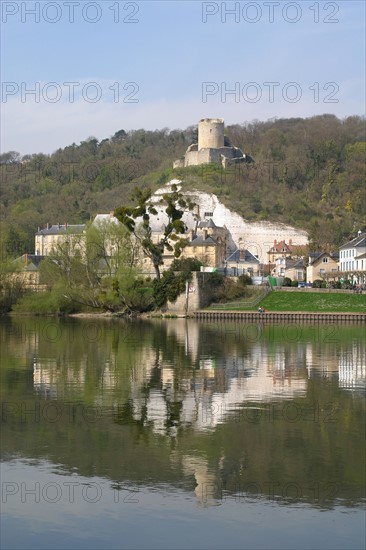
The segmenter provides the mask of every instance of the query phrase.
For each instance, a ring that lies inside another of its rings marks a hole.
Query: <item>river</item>
[[[264,323],[207,322],[182,319],[139,320],[11,317],[1,319],[1,487],[2,497],[1,549],[227,548],[270,549],[360,549],[365,547],[365,403],[366,371],[364,326],[309,324],[268,325]]]

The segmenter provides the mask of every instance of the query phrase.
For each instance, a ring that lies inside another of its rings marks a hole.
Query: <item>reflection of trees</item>
[[[337,499],[347,505],[357,504],[362,497],[364,474],[359,458],[364,452],[364,401],[338,387],[338,376],[342,366],[361,368],[364,349],[362,328],[346,328],[338,334],[338,340],[328,344],[304,329],[301,341],[292,343],[284,340],[282,331],[264,329],[259,341],[244,339],[242,326],[229,323],[226,327],[181,321],[131,322],[100,321],[98,338],[92,339],[92,324],[85,330],[85,320],[52,320],[60,329],[61,337],[53,342],[44,338],[45,318],[32,324],[31,320],[11,320],[4,337],[6,355],[2,367],[2,395],[16,403],[24,402],[30,411],[38,401],[41,411],[38,422],[30,413],[22,423],[19,410],[4,421],[2,433],[5,452],[31,457],[47,458],[56,463],[62,462],[70,471],[76,467],[82,474],[105,476],[118,482],[146,483],[147,477],[154,486],[168,483],[195,492],[201,503],[239,492],[244,500],[257,488],[261,496],[266,498],[272,488],[276,498],[284,502],[288,483],[296,483],[301,489],[301,499],[319,506],[333,506]],[[55,376],[57,394],[34,393],[34,359]],[[63,412],[56,423],[49,422],[42,411],[52,401]],[[83,415],[83,405],[95,412],[95,419],[89,422]],[[158,401],[161,407],[154,416],[152,407]],[[331,495],[331,484],[337,484],[336,494]]]

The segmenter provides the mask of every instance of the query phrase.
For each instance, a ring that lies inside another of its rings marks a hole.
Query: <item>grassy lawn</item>
[[[354,294],[301,292],[286,292],[276,291],[271,293],[261,302],[261,306],[270,311],[301,311],[324,312],[353,312],[362,313],[366,311],[366,294],[360,295]]]
[[[340,312],[349,312],[362,313],[366,312],[366,294],[359,295],[355,294],[303,292],[300,289],[299,292],[273,291],[259,304],[255,307],[245,307],[245,305],[240,305],[240,299],[236,302],[218,305],[212,304],[210,309],[217,309],[229,311],[232,310],[241,311],[256,310],[260,305],[269,311],[279,311]]]

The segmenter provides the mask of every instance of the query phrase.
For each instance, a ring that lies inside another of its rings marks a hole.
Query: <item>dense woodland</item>
[[[265,122],[256,121],[226,127],[226,133],[235,145],[254,160],[224,171],[219,164],[172,170],[173,161],[182,156],[189,145],[197,140],[197,127],[193,126],[185,130],[125,131],[120,129],[111,137],[99,141],[93,137],[58,150],[51,155],[37,154],[22,156],[13,151],[1,154],[1,248],[3,257],[16,257],[25,252],[34,252],[34,233],[47,223],[84,223],[97,213],[113,211],[119,206],[128,203],[134,187],[155,189],[174,177],[184,178],[184,189],[194,188],[216,193],[222,202],[248,220],[268,220],[272,222],[284,222],[308,231],[312,240],[312,247],[333,250],[343,241],[366,229],[365,161],[366,145],[365,118],[354,116],[341,120],[333,115],[324,115],[305,119],[278,119]]]

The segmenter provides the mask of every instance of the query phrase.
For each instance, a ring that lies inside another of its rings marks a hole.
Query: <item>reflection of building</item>
[[[78,337],[75,359],[64,352],[64,346],[54,348],[48,344],[58,340],[51,337],[50,326],[45,324],[36,332],[42,336],[40,343],[36,339],[31,349],[34,390],[47,399],[64,399],[65,395],[78,399],[87,393],[94,404],[123,408],[128,402],[128,414],[141,424],[162,435],[176,436],[181,426],[200,431],[211,429],[237,415],[250,421],[258,415],[268,415],[270,403],[305,397],[307,390],[307,377],[339,379],[340,387],[355,390],[366,387],[365,346],[358,340],[345,344],[324,343],[324,338],[319,335],[316,341],[296,342],[297,329],[294,334],[287,325],[280,341],[268,339],[264,330],[260,333],[256,324],[249,325],[229,323],[218,329],[217,324],[207,325],[182,319],[152,322],[145,334],[152,334],[152,338],[140,339],[137,326],[124,326],[123,336],[110,345],[101,345]],[[75,334],[69,332],[69,343],[75,341]],[[84,325],[78,335],[86,334]],[[119,326],[114,336],[120,336]]]
[[[200,456],[184,455],[182,459],[183,472],[185,476],[194,476],[195,482],[195,494],[200,505],[206,507],[219,504],[221,497],[221,489],[219,486],[216,472],[214,469],[210,470],[207,461],[204,457]]]
[[[285,348],[278,348],[273,356],[269,354],[267,348],[258,343],[252,346],[250,355],[219,360],[208,356],[200,357],[199,368],[190,379],[183,378],[176,380],[177,371],[170,366],[161,365],[161,389],[155,388],[150,392],[147,400],[140,398],[134,401],[134,418],[139,421],[144,410],[148,422],[152,424],[156,433],[175,435],[177,426],[172,422],[171,405],[178,402],[180,411],[179,424],[192,425],[199,430],[210,429],[225,421],[228,415],[239,414],[246,403],[260,402],[269,403],[273,400],[291,399],[306,394],[307,381],[286,367],[286,362],[304,364],[304,354],[286,354]]]
[[[364,346],[354,344],[351,349],[341,350],[339,357],[339,386],[346,389],[364,390],[366,387],[366,358]]]
[[[57,399],[58,395],[57,388],[57,363],[55,359],[41,360],[37,358],[34,360],[33,367],[33,385],[36,391],[40,395],[45,398]]]

